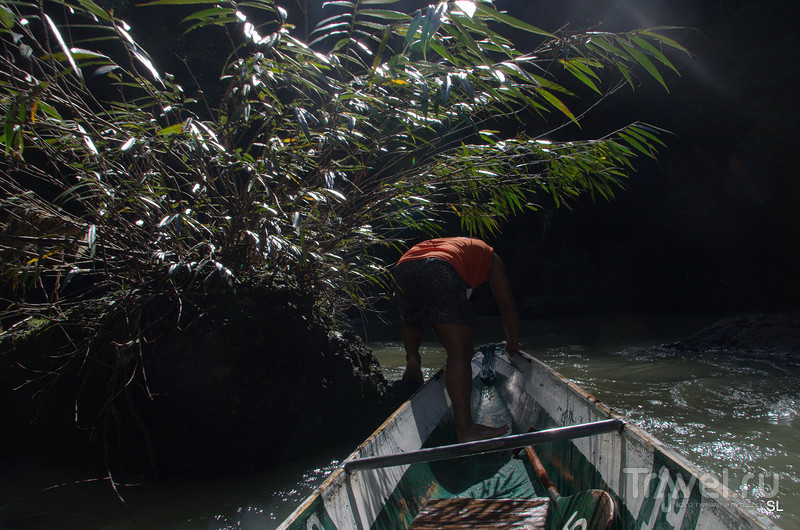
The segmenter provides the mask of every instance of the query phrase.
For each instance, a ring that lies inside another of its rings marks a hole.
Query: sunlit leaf
[[[147,69],[156,81],[161,81],[161,76],[155,68],[150,59],[143,53],[136,48],[132,48],[130,51],[133,56]]]
[[[95,16],[101,20],[108,21],[112,20],[110,15],[103,9],[91,0],[78,0],[81,6],[86,9],[90,12]]]
[[[108,56],[94,51],[74,47],[69,50],[75,59],[102,59],[109,60]]]
[[[95,256],[97,248],[97,228],[95,224],[91,224],[88,228],[85,236],[85,240],[90,250],[90,256],[93,257]]]
[[[474,87],[470,81],[466,72],[461,72],[459,75],[459,80],[462,87],[470,100],[475,100],[475,91]]]
[[[555,39],[557,37],[549,32],[543,30],[511,16],[496,10],[489,5],[478,1],[475,5],[478,11],[484,16],[490,19],[500,21],[511,27],[535,34]]]
[[[53,34],[77,77],[82,80],[83,78],[82,73],[78,67],[73,57],[58,28],[49,16],[45,14],[45,18]]]
[[[316,33],[325,32],[344,27],[348,27],[352,22],[353,17],[352,13],[343,13],[325,19],[319,22],[316,27],[311,33],[312,35]]]
[[[358,12],[359,17],[364,16],[368,16],[377,18],[388,21],[407,20],[410,18],[408,14],[397,11],[380,9],[360,9]]]
[[[451,84],[450,75],[445,75],[442,81],[441,94],[441,104],[446,105],[449,99]]]
[[[456,0],[454,3],[467,17],[472,18],[476,10],[476,5],[474,1],[470,0]]]
[[[119,66],[117,65],[107,65],[99,67],[94,71],[93,76],[99,76],[104,75],[110,72],[119,68]]]

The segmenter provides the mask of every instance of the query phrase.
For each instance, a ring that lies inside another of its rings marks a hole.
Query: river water
[[[608,405],[673,448],[751,502],[755,508],[773,518],[783,528],[800,530],[800,362],[777,362],[740,356],[735,352],[695,354],[676,353],[659,345],[683,338],[718,319],[721,315],[621,316],[538,320],[522,322],[524,349],[567,376]],[[121,487],[126,504],[117,499],[106,481],[74,469],[34,463],[0,462],[0,529],[78,528],[87,529],[180,529],[275,528],[354,447],[337,447],[262,474],[221,479],[144,482]],[[367,338],[390,379],[400,377],[404,363],[404,354],[393,329],[374,328]],[[430,375],[446,361],[445,353],[434,340],[423,344],[423,360],[425,375]],[[503,338],[496,321],[485,321],[477,325],[475,345]]]

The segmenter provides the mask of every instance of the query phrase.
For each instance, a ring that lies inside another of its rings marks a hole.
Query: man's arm
[[[506,350],[510,352],[520,350],[522,347],[518,340],[518,316],[514,299],[504,264],[498,255],[494,252],[488,280],[492,293],[498,304],[501,314],[501,321],[506,334]]]

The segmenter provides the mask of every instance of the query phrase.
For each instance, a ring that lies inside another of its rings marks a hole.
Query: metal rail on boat
[[[349,472],[361,469],[370,469],[464,457],[478,454],[489,453],[546,443],[562,441],[615,431],[621,431],[625,424],[621,419],[610,419],[600,421],[521,434],[423,449],[401,453],[360,458],[346,461],[343,465],[344,469]]]

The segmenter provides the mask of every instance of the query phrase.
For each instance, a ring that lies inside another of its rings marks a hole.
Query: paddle
[[[591,529],[607,529],[612,527],[615,519],[615,506],[610,494],[602,490],[592,489],[572,496],[562,497],[557,490],[532,447],[528,446],[525,451],[534,469],[552,502],[551,518],[549,527],[556,529],[570,529],[574,528]]]
[[[522,434],[423,449],[394,454],[360,458],[345,461],[343,465],[344,469],[349,472],[359,469],[367,469],[433,461],[520,448],[541,443],[547,443],[583,437],[620,430],[624,427],[624,422],[618,419],[609,419],[600,421]]]

